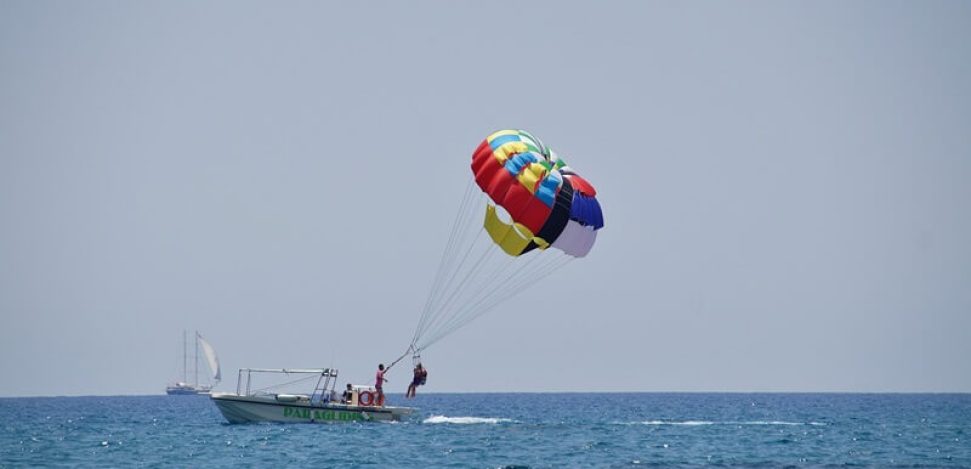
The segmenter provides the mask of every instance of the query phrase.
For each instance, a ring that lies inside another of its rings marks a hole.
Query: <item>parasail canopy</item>
[[[489,135],[473,153],[472,168],[476,183],[494,203],[502,207],[511,216],[511,223],[501,220],[493,205],[487,207],[484,227],[493,241],[509,255],[518,256],[537,248],[545,249],[551,246],[575,257],[583,257],[589,252],[595,242],[597,230],[604,226],[602,211],[593,186],[578,175],[551,149],[543,145],[541,141],[524,130],[502,130]]]
[[[549,147],[526,130],[500,130],[486,137],[472,153],[471,169],[473,176],[461,202],[432,287],[424,307],[409,350],[417,354],[501,303],[510,299],[572,260],[586,256],[595,244],[598,232],[604,225],[603,213],[594,188]]]

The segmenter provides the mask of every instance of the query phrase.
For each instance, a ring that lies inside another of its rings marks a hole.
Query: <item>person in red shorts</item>
[[[383,364],[379,364],[377,374],[376,372],[375,386],[377,393],[376,405],[383,406],[384,402],[383,383],[389,382],[384,376],[385,372],[385,368]]]

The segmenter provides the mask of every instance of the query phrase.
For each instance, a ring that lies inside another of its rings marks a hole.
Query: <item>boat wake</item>
[[[515,422],[511,419],[501,418],[468,417],[449,417],[442,415],[436,415],[427,418],[422,422],[426,424],[490,424],[511,423]]]

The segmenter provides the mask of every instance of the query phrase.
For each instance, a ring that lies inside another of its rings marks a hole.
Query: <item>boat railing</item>
[[[318,376],[317,384],[314,386],[312,396],[318,395],[322,396],[327,392],[332,391],[338,375],[338,370],[330,368],[307,369],[299,368],[243,368],[239,369],[237,383],[237,395],[242,396],[246,396],[258,394],[268,394],[267,389],[280,387],[291,384],[311,378],[315,375]],[[254,374],[282,374],[287,375],[300,374],[308,376],[291,382],[273,385],[255,390],[252,389]]]

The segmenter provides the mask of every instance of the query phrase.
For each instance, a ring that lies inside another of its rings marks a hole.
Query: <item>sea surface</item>
[[[476,468],[760,466],[764,467],[971,467],[971,394],[706,394],[702,393],[576,394],[425,394],[406,402],[421,409],[410,421],[396,423],[265,424],[229,425],[206,396],[0,398],[0,467],[77,466],[96,467],[472,467]],[[390,395],[391,404],[406,403],[402,395]]]

